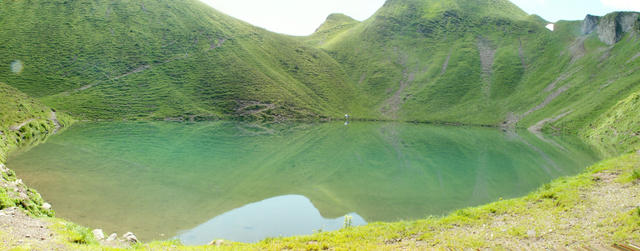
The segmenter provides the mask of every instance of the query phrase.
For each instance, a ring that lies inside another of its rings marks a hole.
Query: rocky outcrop
[[[112,233],[106,240],[107,242],[116,241],[118,236],[117,235],[116,233]]]
[[[99,241],[102,241],[105,237],[104,233],[102,229],[95,229],[91,232],[93,233],[95,239]]]
[[[126,241],[134,244],[139,242],[137,238],[133,233],[129,232],[127,232],[127,233],[123,235],[123,239]]]
[[[583,22],[582,29],[582,34],[585,35],[592,33],[597,28],[598,24],[600,21],[601,17],[597,16],[589,15],[588,14]]]
[[[0,197],[6,198],[0,206],[4,208],[13,207],[18,207],[23,209],[35,216],[53,216],[54,214],[50,204],[44,202],[42,198],[38,192],[26,186],[21,179],[16,178],[15,172],[6,167],[4,164],[0,163]]]
[[[614,12],[602,17],[587,15],[582,26],[582,32],[584,35],[592,33],[593,31],[597,31],[598,36],[601,41],[609,45],[612,45],[620,41],[625,34],[631,32],[637,32],[640,27],[640,13],[634,12]]]

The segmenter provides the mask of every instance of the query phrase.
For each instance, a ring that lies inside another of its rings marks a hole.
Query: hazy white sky
[[[357,20],[363,20],[369,17],[384,4],[385,0],[201,0],[224,13],[263,28],[276,32],[294,35],[308,35],[312,33],[325,21],[327,16],[332,13],[343,13]]]
[[[332,13],[343,13],[358,20],[365,20],[384,4],[385,0],[201,0],[216,9],[227,14],[255,25],[276,32],[293,35],[309,35]],[[586,14],[602,15],[617,10],[627,10],[640,11],[640,0],[510,0],[530,14],[537,14],[550,21],[554,22],[558,20],[582,20]]]

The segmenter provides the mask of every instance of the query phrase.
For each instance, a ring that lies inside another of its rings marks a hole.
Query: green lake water
[[[167,122],[79,123],[42,144],[25,151],[13,153],[7,164],[29,185],[38,190],[53,206],[58,216],[88,227],[104,229],[106,234],[132,232],[145,241],[177,238],[186,244],[205,244],[214,239],[253,242],[269,237],[309,234],[321,229],[325,231],[338,229],[343,226],[345,215],[351,215],[354,226],[372,222],[422,219],[430,215],[442,215],[457,209],[524,195],[557,177],[576,174],[598,159],[591,149],[575,138],[565,137],[536,136],[526,132],[516,134],[488,128],[471,128],[414,124],[357,122],[347,125],[341,123],[273,125],[255,125],[232,122],[174,123]]]

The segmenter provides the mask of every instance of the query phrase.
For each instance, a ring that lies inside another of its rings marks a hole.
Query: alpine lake
[[[206,244],[216,239],[246,242],[254,242],[270,237],[301,235],[341,229],[348,220],[350,225],[420,219],[447,214],[458,209],[525,195],[556,178],[576,174],[600,159],[593,150],[575,137],[538,135],[524,131],[508,132],[493,128],[443,126],[420,124],[371,122],[261,125],[236,122],[218,121],[191,123],[163,122],[117,122],[79,123],[32,148],[12,153],[7,165],[30,186],[38,190],[53,207],[57,216],[91,228],[102,228],[106,234],[133,232],[143,241],[177,239],[188,245]]]

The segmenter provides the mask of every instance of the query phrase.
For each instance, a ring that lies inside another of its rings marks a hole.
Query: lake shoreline
[[[504,217],[496,217],[502,209],[502,215],[511,215],[510,223],[520,227],[523,223],[532,224],[525,219],[528,215],[509,212],[508,207],[513,207],[513,203],[525,203],[529,209],[541,200],[545,206],[549,206],[546,200],[555,201],[560,199],[553,195],[548,195],[545,191],[558,189],[559,193],[587,188],[592,189],[593,184],[587,181],[604,181],[602,187],[608,187],[623,184],[618,190],[628,192],[622,194],[634,194],[631,189],[638,189],[638,181],[632,180],[621,183],[619,180],[629,176],[640,161],[640,152],[606,160],[594,167],[589,168],[587,172],[579,175],[560,179],[527,196],[511,200],[495,202],[487,205],[459,210],[448,216],[408,222],[388,223],[375,223],[370,226],[366,226],[306,236],[271,239],[254,244],[248,244],[228,242],[213,242],[230,249],[242,248],[261,249],[278,249],[290,247],[301,248],[327,247],[332,248],[379,247],[396,248],[456,247],[491,247],[499,246],[516,248],[526,244],[537,248],[567,246],[557,239],[549,240],[543,237],[559,230],[550,231],[550,233],[528,229],[513,227],[498,231],[485,226],[495,224],[500,220],[507,222]],[[16,242],[15,236],[11,238],[16,247],[23,246],[27,243],[37,246],[61,245],[69,249],[75,249],[76,244],[91,249],[100,249],[101,245],[89,234],[81,238],[88,240],[86,244],[78,244],[71,241],[73,236],[89,230],[56,218],[42,218],[27,214],[31,219],[35,219],[48,229],[54,229],[52,238],[43,240],[25,238],[20,242]],[[630,230],[623,225],[623,232],[618,231],[615,238],[605,239],[597,239],[589,245],[609,246],[610,244],[632,240],[639,235],[638,231]],[[133,246],[142,249],[147,249],[160,246],[178,250],[190,247],[182,246],[173,241],[163,241]],[[503,236],[496,241],[487,242],[475,236],[474,232],[497,233],[489,236]],[[617,210],[616,214],[628,215],[634,223],[634,209],[631,204]],[[372,232],[379,236],[366,235],[359,237],[365,241],[350,240],[345,242],[345,238],[355,238],[364,232]],[[421,225],[430,227],[428,231],[417,231],[415,227]],[[120,241],[109,246],[122,248],[127,243]],[[636,197],[626,198],[627,202],[640,199]],[[531,198],[541,198],[531,205]],[[449,239],[453,242],[432,241]],[[590,194],[597,194],[597,189],[593,189]],[[59,231],[67,227],[72,231]],[[566,186],[560,185],[568,182],[572,185]],[[584,242],[575,241],[582,247]],[[619,166],[624,162],[628,166]],[[399,234],[397,238],[388,238]],[[567,211],[560,211],[563,215]],[[564,241],[571,240],[564,237]]]
[[[58,215],[82,225],[119,233],[131,231],[142,241],[161,240],[189,230],[191,237],[180,239],[190,244],[206,244],[214,237],[235,241],[252,242],[275,236],[287,236],[339,229],[343,222],[328,228],[318,222],[340,220],[345,214],[358,213],[367,222],[394,222],[400,220],[418,220],[430,215],[442,215],[457,209],[480,205],[504,198],[520,197],[559,177],[577,174],[600,159],[574,136],[547,136],[547,142],[525,131],[513,134],[490,128],[438,126],[408,123],[354,122],[346,126],[340,122],[315,124],[297,123],[273,125],[258,125],[227,121],[188,123],[160,122],[117,122],[79,123],[28,151],[12,154],[8,164],[55,206]],[[235,209],[284,195],[303,195],[312,203],[283,203],[239,215]],[[234,219],[219,220],[216,227],[194,229],[224,214],[236,215]],[[290,210],[301,206],[285,215],[279,212]],[[273,222],[265,223],[261,218],[269,218]],[[168,197],[172,204],[165,204]]]
[[[362,227],[306,236],[271,239],[254,245],[230,244],[227,249],[243,248],[277,250],[284,249],[339,249],[352,250],[356,249],[411,250],[456,248],[541,249],[577,248],[588,247],[599,249],[608,249],[617,245],[637,245],[640,238],[640,151],[602,161],[578,175],[558,179],[525,196],[515,199],[498,201],[481,206],[458,210],[446,216],[429,218],[425,220],[393,223],[375,223]]]

